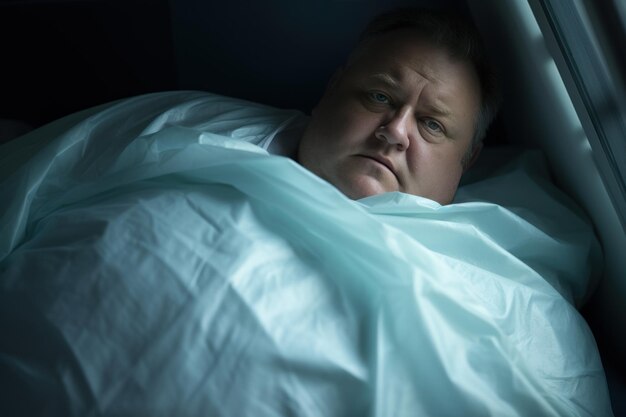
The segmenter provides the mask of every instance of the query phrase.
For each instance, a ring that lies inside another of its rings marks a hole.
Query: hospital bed
[[[3,206],[3,319],[2,354],[6,405],[35,413],[89,415],[231,415],[239,406],[258,415],[416,415],[454,415],[460,410],[479,415],[495,410],[498,415],[572,414],[567,401],[598,405],[588,415],[606,415],[604,377],[595,357],[595,343],[575,309],[583,311],[600,346],[616,416],[623,410],[623,335],[613,330],[624,322],[624,228],[608,182],[601,175],[566,81],[559,76],[553,38],[545,34],[546,18],[534,2],[452,2],[475,17],[501,61],[506,98],[503,113],[490,134],[484,161],[466,178],[453,207],[443,214],[428,202],[396,195],[369,199],[355,206],[288,161],[228,142],[229,137],[251,137],[294,117],[293,108],[307,113],[366,21],[391,3],[340,1],[318,4],[171,1],[158,3],[151,16],[171,31],[171,39],[148,21],[144,26],[163,38],[165,61],[156,78],[137,89],[130,76],[117,94],[64,102],[63,115],[36,105],[37,114],[7,112],[2,116],[39,125],[79,109],[100,105],[11,141],[2,148],[0,173],[23,182],[4,184],[14,198]],[[213,246],[202,246],[209,232],[193,237],[203,220],[224,225],[236,247],[221,246],[221,257],[201,255]],[[562,354],[572,358],[570,379],[548,383]],[[473,251],[435,239],[458,230]],[[143,10],[148,2],[135,1],[131,6],[96,1],[112,17],[123,6]],[[224,271],[236,268],[222,280],[202,281],[199,270]],[[533,335],[512,342],[499,332],[510,326]],[[125,52],[138,80],[152,69]],[[320,198],[312,207],[298,189],[319,190]],[[493,377],[474,381],[482,366],[492,360]],[[494,293],[495,276],[517,278]],[[381,241],[396,262],[378,259]],[[33,279],[67,268],[54,282]],[[494,265],[490,244],[506,252]],[[262,269],[275,281],[253,282]],[[164,90],[180,90],[115,101],[124,97]],[[123,280],[127,272],[154,278]],[[27,175],[17,171],[35,155]],[[459,279],[476,275],[468,290]],[[35,2],[30,5],[54,10],[53,3]],[[512,299],[487,311],[484,304]],[[242,246],[249,249],[249,258],[237,257]],[[230,210],[229,216],[215,220],[213,214]],[[247,224],[247,233],[234,233],[240,224]],[[170,269],[169,281],[155,280]],[[355,236],[354,230],[367,230],[367,237]],[[489,271],[490,280],[472,272]],[[15,5],[22,16],[34,13]],[[423,389],[430,398],[414,398]],[[503,357],[493,359],[494,345]],[[508,272],[494,267],[507,262]],[[535,375],[540,362],[545,374]],[[560,394],[551,398],[547,386]],[[366,284],[355,277],[372,277]]]

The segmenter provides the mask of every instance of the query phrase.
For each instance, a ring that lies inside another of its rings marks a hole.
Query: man
[[[346,64],[334,77],[309,123],[301,114],[200,92],[164,92],[126,99],[70,116],[3,147],[0,164],[0,250],[0,355],[1,415],[36,415],[301,416],[589,415],[611,415],[606,384],[593,338],[572,305],[585,296],[592,257],[598,254],[592,230],[577,213],[525,175],[502,179],[496,193],[524,186],[524,196],[514,201],[519,213],[540,205],[548,213],[558,213],[558,224],[531,211],[532,224],[516,213],[491,203],[440,205],[450,202],[462,173],[477,155],[495,103],[475,45],[454,20],[432,13],[394,15],[374,22]],[[354,202],[292,161],[265,153],[291,154],[297,145],[299,162],[353,199],[394,190],[429,197],[431,201],[400,193]]]
[[[322,99],[313,112],[311,120],[301,140],[298,155],[299,162],[313,172],[333,184],[349,197],[355,199],[391,191],[399,191],[425,197],[443,204],[451,203],[463,171],[471,166],[480,152],[486,129],[496,113],[498,97],[475,30],[470,24],[457,16],[422,10],[399,10],[379,17],[369,25],[346,65],[334,74]]]

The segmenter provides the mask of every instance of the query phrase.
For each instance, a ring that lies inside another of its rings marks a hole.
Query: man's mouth
[[[359,156],[376,161],[378,164],[382,165],[388,169],[396,178],[399,183],[399,179],[394,166],[392,162],[389,159],[379,155],[359,155]]]

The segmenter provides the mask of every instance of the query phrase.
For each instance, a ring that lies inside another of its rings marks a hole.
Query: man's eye
[[[426,128],[427,128],[434,133],[443,133],[443,128],[440,123],[432,119],[424,119],[423,122]]]
[[[369,92],[369,97],[373,102],[383,104],[388,104],[391,102],[390,101],[389,97],[382,93],[378,92]]]

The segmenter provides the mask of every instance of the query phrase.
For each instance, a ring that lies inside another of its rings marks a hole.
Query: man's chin
[[[385,193],[387,192],[398,191],[397,187],[388,187],[372,178],[366,177],[365,179],[361,178],[359,180],[348,183],[344,183],[337,186],[340,191],[352,200],[356,200]],[[430,194],[408,193],[410,194],[422,197],[436,202],[442,205],[446,205],[451,203],[454,196],[454,192],[448,193]]]
[[[375,179],[369,177],[365,177],[351,182],[339,184],[338,189],[348,197],[351,199],[356,200],[363,198],[385,193],[394,190],[388,189],[385,186]]]

